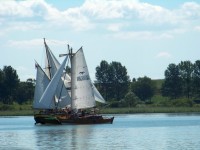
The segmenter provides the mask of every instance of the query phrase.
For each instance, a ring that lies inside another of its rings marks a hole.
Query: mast
[[[75,91],[74,88],[75,90],[75,85],[73,83],[75,77],[74,72],[73,56],[74,56],[72,48],[70,49],[68,44],[69,53],[71,64],[71,106],[73,110],[74,106],[75,95]]]
[[[73,101],[75,96],[74,94],[74,90],[72,89],[76,88],[74,86],[72,87],[73,84],[72,83],[73,82],[72,78],[74,78],[73,71],[72,73],[73,63],[73,58],[74,54],[72,48],[71,49],[68,43],[68,54],[60,54],[59,57],[60,57],[64,56],[69,55],[71,66],[71,70],[70,68],[71,73],[71,84],[70,82],[71,90],[71,106],[73,109],[74,103]]]

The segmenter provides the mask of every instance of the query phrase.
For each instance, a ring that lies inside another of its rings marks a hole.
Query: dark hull
[[[44,115],[39,114],[35,114],[34,116],[35,122],[35,124],[39,124],[37,123],[44,124],[61,124],[61,122],[55,117],[57,116],[51,115],[46,115],[42,114]]]
[[[102,115],[94,115],[78,116],[69,115],[61,114],[35,114],[34,117],[36,124],[40,123],[41,124],[107,124],[105,123],[111,124],[113,123],[114,117],[109,118],[101,116]]]

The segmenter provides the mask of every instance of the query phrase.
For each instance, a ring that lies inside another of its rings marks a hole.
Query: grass
[[[178,104],[179,100],[173,102],[177,102],[172,105],[168,106],[167,107],[165,103],[169,100],[167,99],[160,99],[162,98],[158,96],[153,98],[153,104],[149,105],[141,104],[137,105],[137,107],[132,107],[110,108],[104,108],[98,107],[100,108],[100,112],[98,113],[105,114],[126,114],[145,113],[193,113],[200,112],[200,104],[196,104],[191,107],[187,106],[174,105],[174,104]],[[0,104],[0,116],[31,116],[35,113],[33,113],[32,105],[30,104],[25,104],[21,105],[17,104],[10,105]],[[181,98],[181,105],[183,100]],[[164,103],[164,107],[163,105]]]
[[[4,111],[0,111],[0,116],[32,116],[33,114],[33,110],[8,110]]]
[[[16,103],[12,104],[13,105],[4,104],[0,103],[0,116],[26,116],[33,115],[33,113],[32,104],[26,104],[20,105]]]
[[[134,107],[132,108],[106,108],[100,109],[100,114],[128,114],[145,113],[195,113],[200,112],[200,107]],[[32,109],[30,110],[12,110],[0,111],[0,116],[31,116],[33,115],[33,111]]]
[[[189,113],[200,112],[200,107],[136,107],[132,108],[105,108],[100,110],[100,113],[105,114],[127,114],[144,113]]]

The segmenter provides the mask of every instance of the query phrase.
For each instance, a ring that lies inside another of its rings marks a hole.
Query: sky
[[[29,78],[35,78],[36,74],[35,65],[35,60],[42,66],[44,66],[45,52],[43,38],[45,38],[48,45],[60,62],[64,59],[57,56],[67,52],[67,43],[71,46],[75,53],[82,45],[84,51],[91,78],[95,81],[95,69],[103,59],[110,63],[113,61],[119,62],[127,68],[129,79],[147,76],[152,79],[163,79],[165,71],[170,63],[178,64],[182,61],[190,60],[193,64],[196,60],[200,60],[200,0],[120,0],[15,0],[0,0],[0,70],[5,66],[12,66],[17,72],[21,81],[25,81]]]

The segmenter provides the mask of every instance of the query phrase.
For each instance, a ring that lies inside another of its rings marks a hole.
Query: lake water
[[[200,150],[200,114],[137,114],[135,115],[114,115],[115,119],[113,124],[93,125],[34,125],[34,120],[32,116],[26,117],[0,117],[0,149],[11,150],[38,150],[55,149],[57,150],[62,149],[101,150],[99,149],[108,150],[129,150],[127,149],[134,150]]]

